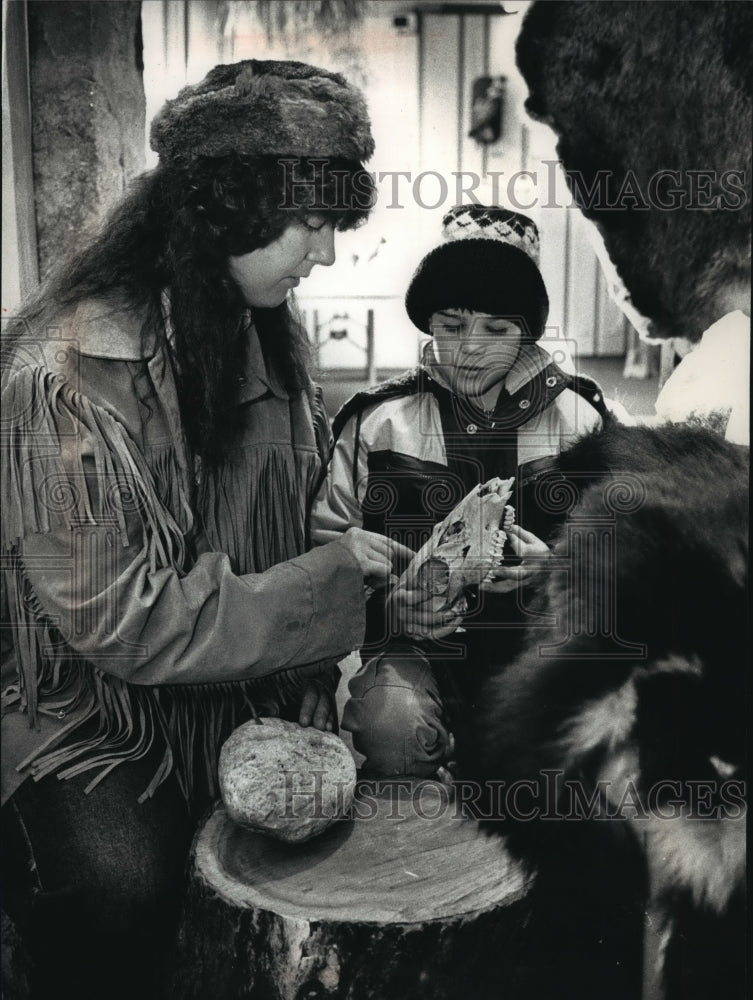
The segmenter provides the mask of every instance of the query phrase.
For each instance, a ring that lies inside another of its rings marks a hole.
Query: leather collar
[[[71,323],[71,336],[77,341],[79,353],[90,357],[119,361],[151,360],[156,354],[156,340],[153,334],[143,335],[144,320],[140,313],[112,298],[93,298],[81,302],[74,311]],[[242,404],[270,394],[280,399],[288,399],[289,395],[279,378],[268,370],[255,329],[248,315],[243,319],[247,326],[249,345],[244,369],[237,377],[238,386],[236,402]],[[169,331],[169,313],[166,313],[166,322]]]
[[[93,298],[85,300],[78,305],[74,312],[71,324],[71,335],[78,343],[78,350],[82,355],[110,360],[128,361],[149,360],[157,352],[153,334],[145,340],[142,335],[143,317],[137,312],[114,299]]]

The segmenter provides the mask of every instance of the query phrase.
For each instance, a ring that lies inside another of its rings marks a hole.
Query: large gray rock
[[[322,832],[346,811],[352,803],[356,777],[355,763],[345,743],[336,735],[275,718],[263,718],[260,724],[253,720],[236,729],[222,747],[219,762],[219,777],[221,797],[230,816],[237,824],[288,842],[302,842]]]

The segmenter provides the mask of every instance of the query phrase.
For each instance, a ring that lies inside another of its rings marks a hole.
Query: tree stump
[[[325,833],[303,844],[286,844],[236,826],[218,804],[200,829],[194,843],[171,985],[173,1000],[200,998],[215,1000],[313,1000],[318,997],[333,1000],[458,1000],[506,997],[527,918],[526,879],[521,869],[506,855],[500,841],[483,833],[475,822],[464,819],[444,786],[428,781],[411,786],[398,782],[359,787],[351,817],[335,823]]]

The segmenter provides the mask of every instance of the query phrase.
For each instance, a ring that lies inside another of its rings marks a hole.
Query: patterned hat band
[[[443,238],[448,241],[488,239],[515,247],[525,253],[538,268],[540,255],[539,233],[536,226],[532,220],[521,214],[495,206],[471,205],[461,205],[450,209],[443,218]]]

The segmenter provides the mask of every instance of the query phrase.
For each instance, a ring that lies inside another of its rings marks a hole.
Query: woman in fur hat
[[[377,776],[433,776],[452,756],[451,732],[459,728],[487,664],[512,655],[530,615],[524,606],[537,569],[549,551],[545,542],[565,509],[541,502],[542,485],[555,482],[558,454],[586,432],[601,426],[610,413],[599,388],[590,378],[566,374],[540,345],[548,313],[548,296],[538,267],[539,233],[530,218],[501,208],[471,205],[454,207],[443,219],[443,242],[422,260],[406,294],[407,313],[416,327],[430,336],[419,368],[349,399],[335,419],[336,448],[312,513],[312,540],[327,543],[355,525],[384,533],[420,547],[434,528],[474,486],[495,477],[515,477],[515,501],[519,524],[510,527],[507,560],[481,588],[478,606],[466,615],[426,611],[427,594],[398,588],[390,597],[392,612],[386,617],[384,591],[376,593],[369,602],[365,665],[351,682],[342,725],[353,733],[354,745],[366,758],[364,769]]]
[[[363,640],[365,584],[385,581],[396,548],[382,536],[358,530],[308,553],[306,512],[327,459],[329,431],[321,400],[308,375],[306,338],[288,295],[316,266],[334,263],[334,233],[365,220],[372,202],[371,178],[361,167],[374,148],[363,97],[341,77],[300,63],[250,61],[215,68],[200,84],[184,88],[155,118],[150,136],[160,164],[138,182],[95,239],[52,277],[16,323],[6,346],[3,385],[3,546],[11,627],[3,651],[3,776],[4,904],[33,953],[33,996],[57,995],[61,982],[76,997],[153,996],[152,974],[169,944],[194,817],[214,795],[218,747],[255,709],[332,730],[334,663]]]

